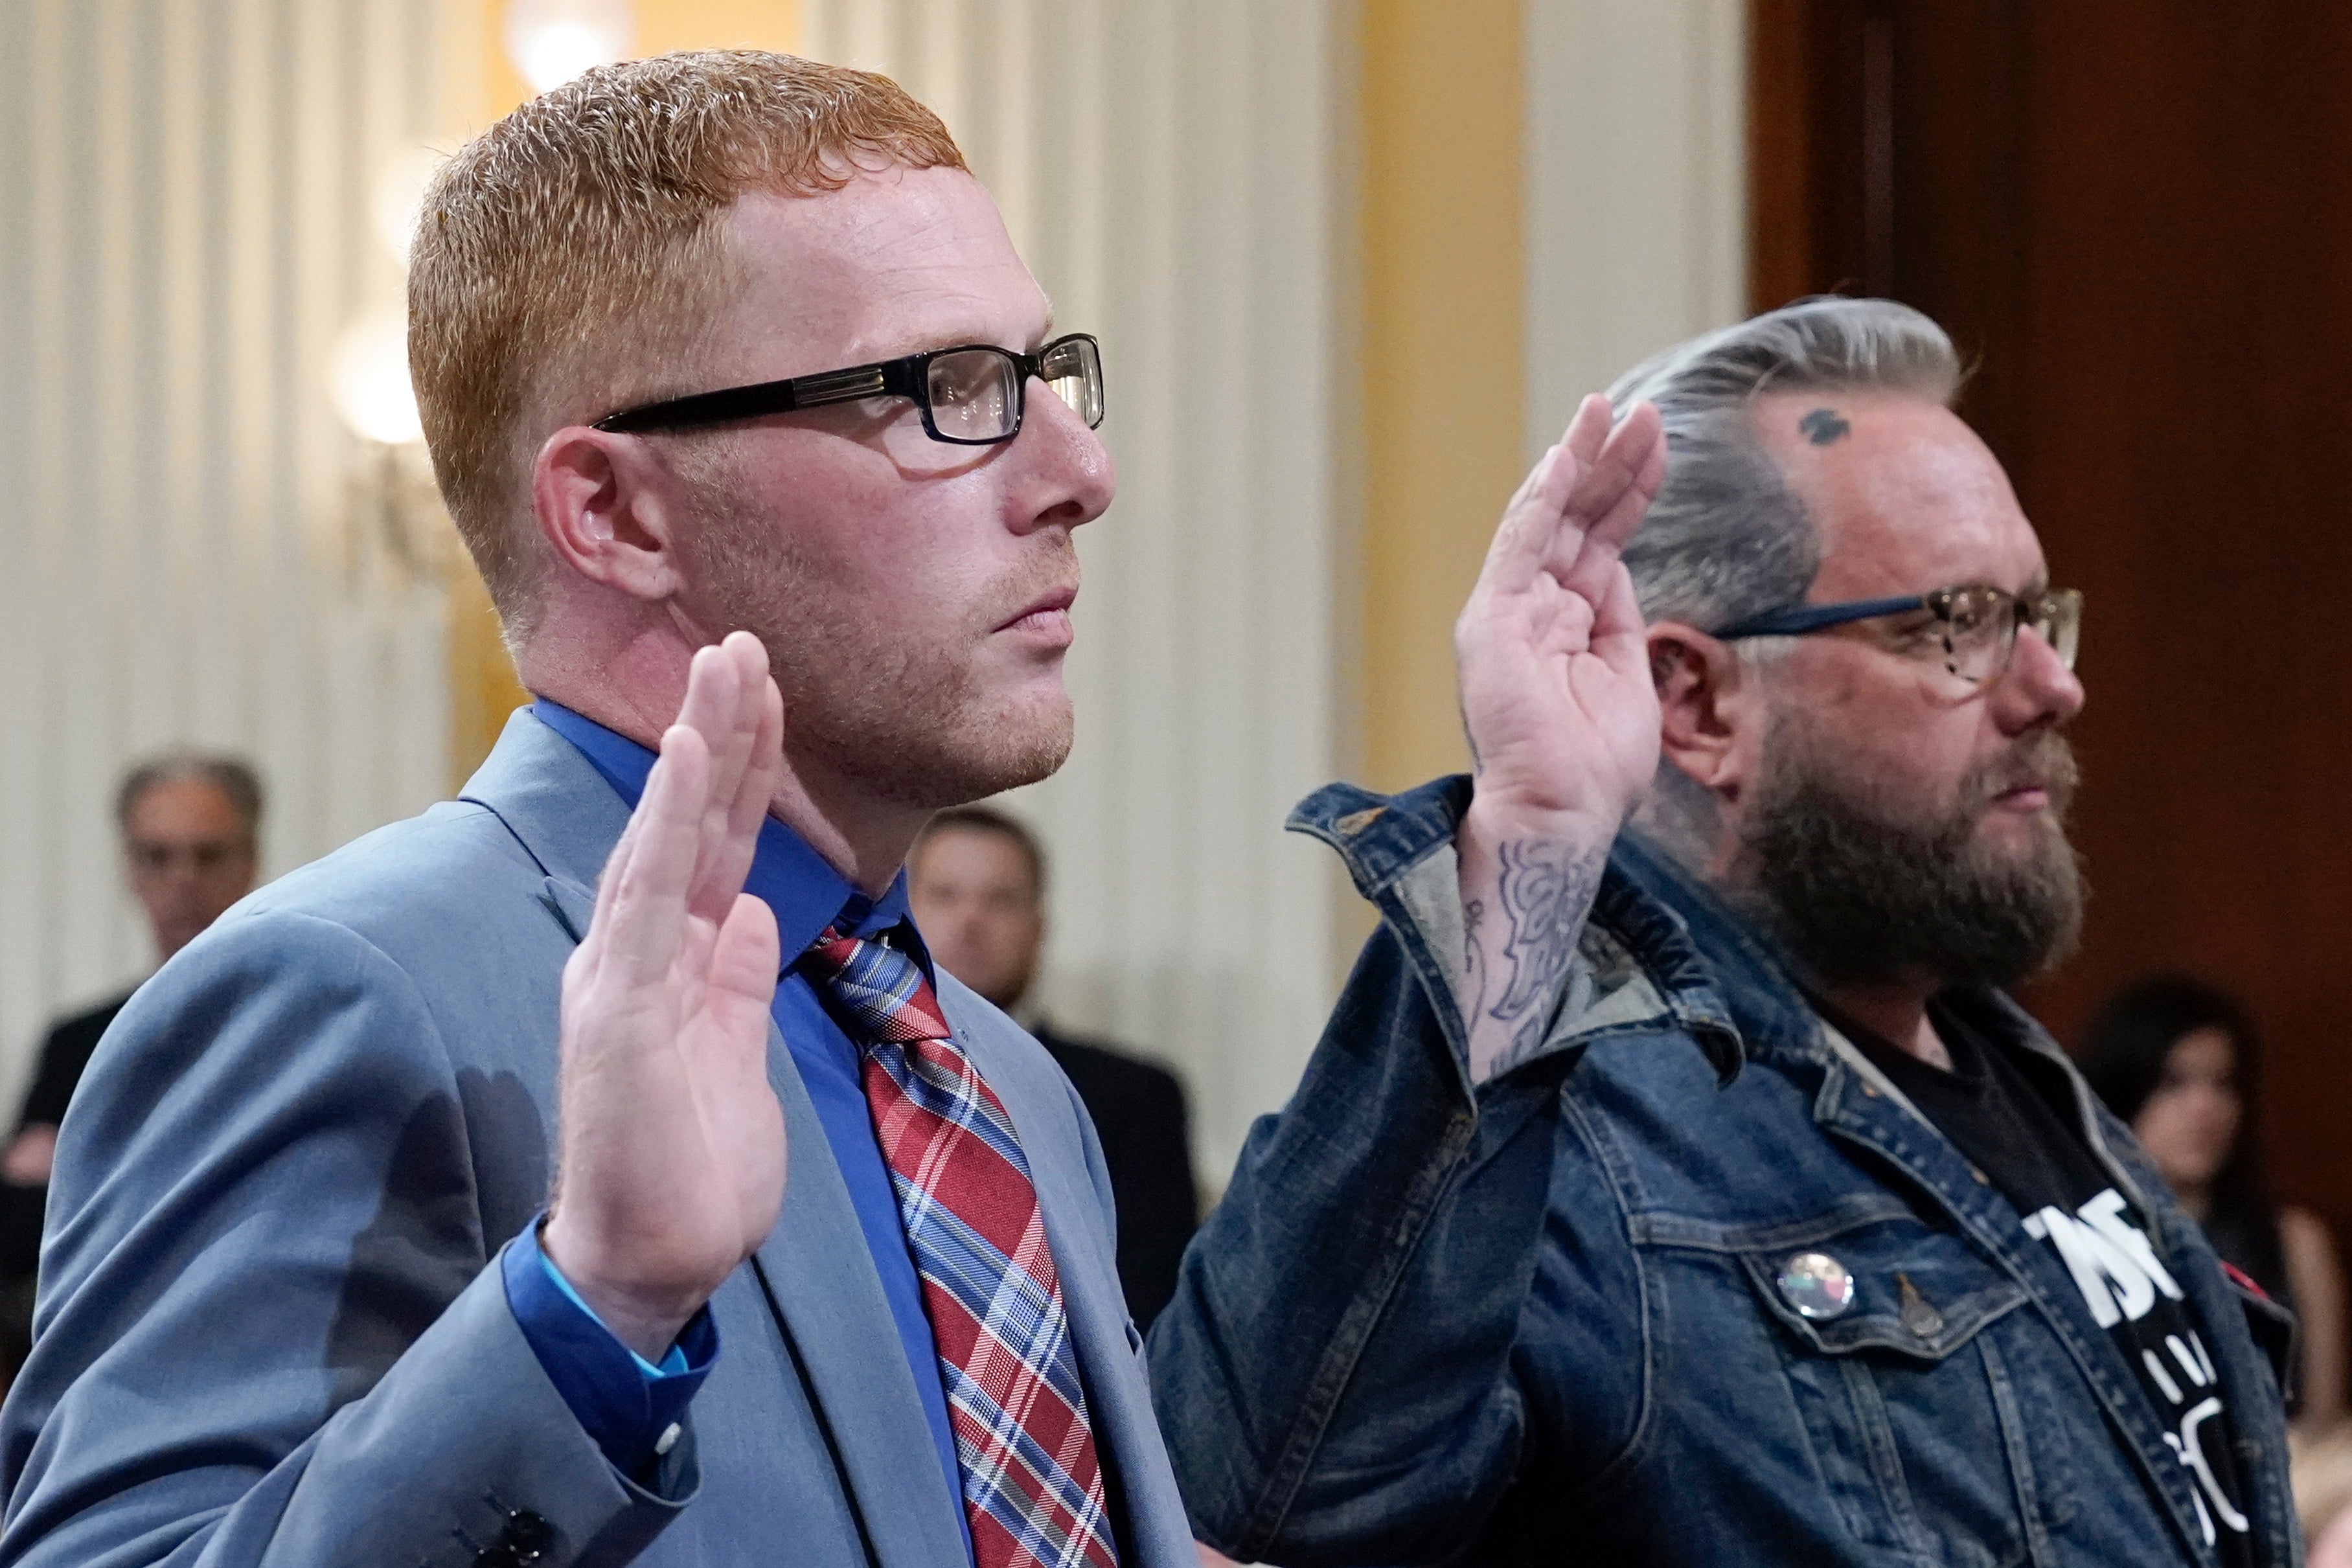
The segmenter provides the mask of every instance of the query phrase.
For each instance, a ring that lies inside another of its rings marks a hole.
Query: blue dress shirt
[[[772,1012],[803,1079],[866,1240],[928,1421],[950,1496],[961,1504],[961,1483],[935,1345],[889,1176],[862,1088],[861,1054],[793,964],[827,925],[869,937],[909,923],[903,873],[879,902],[867,898],[786,826],[771,818],[763,821],[745,889],[769,904],[778,923],[783,965]],[[691,1397],[716,1351],[716,1333],[700,1316],[659,1369],[642,1361],[603,1327],[539,1253],[534,1234],[527,1231],[509,1250],[527,1248],[555,1289],[517,1289],[521,1262],[509,1256],[506,1291],[520,1328],[558,1390],[615,1465],[635,1474]],[[578,748],[634,810],[655,760],[654,753],[560,705],[541,698],[532,713]],[[918,940],[909,946],[929,977],[930,965]],[[956,1512],[971,1555],[969,1527],[960,1505]]]

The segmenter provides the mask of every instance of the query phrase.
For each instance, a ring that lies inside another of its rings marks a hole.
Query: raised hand
[[[558,1187],[542,1239],[549,1258],[609,1328],[640,1354],[658,1362],[688,1319],[773,1227],[783,1192],[785,1144],[781,1107],[767,1080],[767,1037],[779,964],[777,926],[766,904],[742,891],[761,825],[782,774],[782,702],[759,640],[740,631],[694,655],[686,699],[636,809],[602,877],[590,932],[566,967],[562,991]]]
[[[1659,709],[1649,669],[1643,622],[1621,555],[1663,481],[1667,452],[1655,408],[1639,403],[1612,427],[1609,402],[1588,396],[1561,441],[1543,456],[1507,506],[1478,580],[1454,629],[1460,696],[1474,760],[1475,797],[1456,836],[1466,935],[1457,990],[1475,1080],[1505,1069],[1540,1044],[1565,981],[1610,842],[1654,775],[1659,750]]]

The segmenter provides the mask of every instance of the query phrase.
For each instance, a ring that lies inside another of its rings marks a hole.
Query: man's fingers
[[[682,942],[687,915],[687,893],[695,873],[708,795],[709,751],[700,732],[680,723],[663,736],[660,754],[630,825],[636,842],[600,915],[603,961],[629,987],[652,986],[665,978]]]
[[[759,814],[741,810],[760,754],[760,735],[769,679],[764,649],[753,634],[738,631],[704,653],[729,673],[727,681],[711,683],[714,694],[726,697],[725,706],[710,716],[717,732],[704,731],[712,745],[712,763],[697,873],[688,894],[689,905],[698,913],[715,920],[721,918],[741,887],[751,862]],[[763,790],[760,812],[773,786]]]
[[[1639,491],[1641,481],[1657,455],[1656,470],[1663,475],[1660,416],[1653,404],[1638,403],[1609,435],[1607,441],[1583,467],[1570,504],[1590,531],[1615,515],[1618,501],[1629,490]]]
[[[782,747],[783,712],[780,690],[773,677],[763,673],[756,689],[761,709],[754,737],[751,766],[738,793],[739,831],[747,839],[755,840],[782,780],[784,772]]]
[[[1545,453],[1525,478],[1507,506],[1480,573],[1479,588],[1514,591],[1524,588],[1539,570],[1558,521],[1559,507],[1553,492],[1566,490],[1559,476],[1565,458],[1563,446],[1557,444]]]
[[[1612,407],[1604,394],[1591,393],[1582,399],[1562,441],[1576,460],[1580,477],[1602,453],[1604,445],[1612,433]]]
[[[1646,627],[1628,570],[1620,562],[1614,566],[1589,635],[1589,645],[1615,669],[1647,674]]]
[[[729,809],[748,762],[758,714],[756,679],[765,674],[763,659],[756,672],[746,669],[746,649],[757,651],[757,638],[737,632],[715,646],[697,652],[697,668],[708,664],[708,705],[697,723],[709,748],[710,761],[706,838],[713,843],[725,834]]]
[[[703,863],[698,871],[691,903],[699,911],[715,914],[740,894],[756,852],[759,836],[782,773],[782,701],[775,684],[763,666],[756,682],[747,684],[746,695],[752,706],[747,761],[736,779],[732,797],[721,800],[714,789],[710,819],[723,821],[723,831],[718,839],[706,841]]]
[[[1639,525],[1664,475],[1665,453],[1660,417],[1654,404],[1638,403],[1609,435],[1605,444],[1581,473],[1568,505],[1570,521],[1559,531],[1545,565],[1564,588],[1595,601],[1607,592],[1607,577]]]
[[[740,998],[764,1015],[772,1005],[781,965],[779,931],[772,910],[764,901],[751,894],[740,894],[721,925],[712,949],[708,979],[709,989]]]
[[[674,723],[695,730],[708,741],[723,724],[734,699],[735,669],[718,645],[698,649],[689,661],[687,692]]]

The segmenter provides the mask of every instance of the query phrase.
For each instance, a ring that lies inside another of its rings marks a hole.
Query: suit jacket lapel
[[[1130,1322],[1116,1270],[1111,1228],[1099,1217],[1105,1197],[1096,1189],[1082,1148],[1050,1155],[1071,1140],[1076,1114],[1067,1082],[1039,1051],[1034,1064],[1014,1060],[1017,1026],[992,1012],[950,977],[942,976],[940,993],[958,1039],[1005,1106],[1029,1158],[1042,1217],[1061,1283],[1066,1321],[1084,1379],[1098,1453],[1123,1491],[1129,1551],[1137,1563],[1192,1561],[1190,1537],[1146,1540],[1144,1521],[1184,1519],[1152,1408],[1140,1339]]]
[[[898,1568],[929,1568],[967,1560],[959,1525],[961,1500],[950,1496],[933,1451],[930,1432],[862,1230],[814,1108],[781,1034],[771,1025],[770,1075],[783,1108],[788,1143],[786,1192],[778,1223],[756,1254],[756,1262],[811,1396],[829,1427],[853,1499],[881,1563]]]

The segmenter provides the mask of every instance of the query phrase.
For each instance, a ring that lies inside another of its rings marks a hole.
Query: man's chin
[[[1024,700],[975,707],[960,717],[943,737],[935,809],[961,804],[1043,780],[1057,771],[1067,759],[1074,739],[1073,706],[1056,677],[1050,690],[1028,694]]]
[[[2023,809],[1996,803],[1989,807],[1979,822],[1974,839],[1978,852],[2020,867],[2057,855],[2071,856],[2072,851],[2062,815],[2053,808]]]

